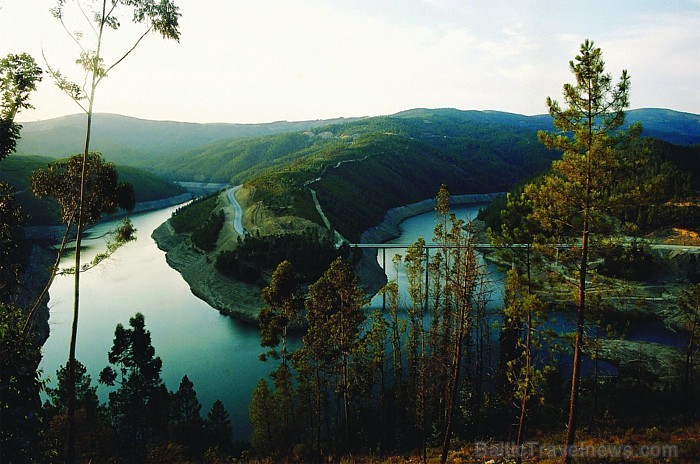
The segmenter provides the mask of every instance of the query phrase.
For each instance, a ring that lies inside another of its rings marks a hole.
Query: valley
[[[280,362],[261,363],[256,359],[262,351],[258,335],[264,288],[272,282],[276,264],[286,256],[322,257],[303,271],[302,287],[308,292],[323,269],[339,254],[351,262],[363,294],[374,299],[365,309],[366,316],[379,309],[389,323],[392,317],[385,294],[378,293],[386,283],[398,282],[401,305],[396,315],[406,327],[416,323],[410,314],[408,272],[404,265],[391,269],[389,252],[353,251],[342,243],[382,243],[397,238],[402,244],[423,235],[429,242],[436,216],[435,196],[441,184],[448,183],[455,211],[473,219],[479,209],[480,240],[488,240],[484,227],[501,227],[494,219],[520,191],[517,186],[545,172],[558,153],[542,150],[535,134],[541,118],[495,113],[461,112],[453,110],[414,110],[391,116],[343,122],[264,136],[242,137],[174,156],[164,155],[148,164],[151,173],[120,167],[120,176],[132,181],[143,208],[160,210],[136,218],[150,237],[139,235],[144,251],[125,251],[106,263],[86,290],[85,305],[106,308],[106,303],[89,302],[93,295],[118,294],[117,284],[136,289],[144,268],[166,276],[159,262],[165,251],[165,261],[172,270],[160,291],[150,286],[135,294],[136,304],[114,297],[113,317],[103,320],[95,314],[85,316],[94,333],[109,333],[109,327],[135,310],[143,311],[154,334],[154,346],[167,362],[182,358],[162,373],[170,389],[185,372],[193,378],[205,407],[222,398],[245,437],[260,427],[246,412],[255,403],[255,381]],[[661,268],[647,282],[596,276],[596,284],[604,282],[618,289],[612,295],[592,293],[594,299],[610,310],[585,329],[592,334],[604,327],[605,336],[596,339],[595,357],[585,361],[585,373],[644,380],[647,397],[666,383],[678,383],[686,320],[681,316],[678,301],[696,267],[700,253],[692,238],[697,222],[697,208],[691,199],[688,207],[666,203],[652,211],[624,210],[625,216],[643,217],[648,239],[659,223],[676,226],[690,238],[686,245],[661,245],[654,253]],[[503,342],[489,327],[503,324],[503,302],[506,292],[506,270],[514,264],[508,255],[481,261],[490,276],[480,354],[492,376],[499,368],[496,359]],[[666,186],[667,192],[697,187],[697,145],[676,145],[657,139],[647,146],[660,157],[650,164],[653,173],[678,167],[689,174]],[[47,342],[45,367],[51,376],[64,357],[67,292],[71,285],[64,281],[52,288],[50,326],[57,336]],[[574,325],[567,291],[539,288],[538,294],[553,310],[547,329],[559,334],[553,344],[565,346]],[[203,347],[191,341],[180,347],[174,346],[172,331],[185,324],[210,333],[211,346]],[[93,373],[104,363],[105,345],[82,351]],[[227,371],[213,389],[204,358],[233,372],[246,371],[237,377]],[[28,171],[30,166],[46,162],[47,158],[16,156],[13,167]],[[294,323],[289,346],[300,347],[307,322]],[[694,140],[694,130],[668,130],[669,140]],[[242,279],[231,274],[231,255],[246,266],[237,270]],[[645,110],[639,113],[654,118],[682,116]],[[132,259],[138,267],[129,278],[124,276]],[[569,368],[565,360],[558,370],[561,380]],[[170,202],[182,203],[176,208],[159,209]],[[407,328],[401,343],[412,343]],[[281,243],[291,244],[292,250],[279,249]],[[193,307],[213,314],[191,313]],[[19,197],[23,194],[22,183],[16,183]],[[101,398],[106,399],[109,390],[100,389]],[[493,380],[482,380],[488,390]],[[194,345],[192,354],[181,350]],[[162,295],[172,292],[165,304]],[[198,362],[186,361],[196,354]],[[226,384],[232,391],[221,393]],[[153,173],[171,180],[159,180]]]

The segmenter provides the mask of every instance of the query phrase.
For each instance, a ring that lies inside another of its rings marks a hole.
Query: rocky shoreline
[[[180,272],[194,294],[222,313],[248,323],[255,323],[262,304],[259,287],[240,282],[223,276],[215,270],[213,263],[217,256],[196,250],[191,244],[187,234],[177,234],[166,221],[151,234],[161,250],[166,251],[166,259],[169,265]],[[360,238],[362,243],[382,243],[400,235],[399,225],[404,219],[435,210],[435,198],[418,202],[389,210],[380,224],[365,231]],[[375,295],[386,283],[386,276],[376,260],[376,251],[363,249],[363,256],[356,269],[361,285],[369,296]],[[486,203],[501,195],[501,193],[453,196],[451,204],[459,205]],[[257,227],[252,223],[266,222],[259,218],[252,222],[253,211],[249,209],[243,217],[248,229]],[[244,191],[242,197],[247,198]]]
[[[260,289],[255,286],[231,279],[220,274],[216,269],[214,265],[215,256],[197,250],[193,247],[187,234],[177,234],[167,221],[153,231],[152,236],[159,248],[165,252],[168,265],[179,272],[188,284],[192,293],[223,314],[246,323],[257,323],[257,316],[261,306]]]

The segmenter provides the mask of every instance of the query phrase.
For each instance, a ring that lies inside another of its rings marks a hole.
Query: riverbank
[[[390,209],[385,215],[383,220],[377,225],[368,229],[361,234],[360,243],[383,243],[393,239],[400,235],[400,230],[399,226],[401,222],[408,218],[429,212],[435,210],[436,202],[435,198],[430,198],[425,200],[403,206]],[[455,195],[450,197],[450,204],[454,206],[459,204],[463,206],[488,203],[499,197],[504,195],[504,193],[499,192],[495,193],[462,195]]]
[[[154,230],[152,237],[160,249],[166,252],[166,262],[180,273],[189,286],[192,293],[223,314],[246,323],[257,323],[258,314],[263,305],[260,286],[235,280],[223,275],[216,270],[215,263],[220,252],[231,249],[237,245],[237,239],[241,236],[235,229],[233,224],[235,216],[242,214],[242,225],[246,233],[263,235],[278,234],[300,231],[319,226],[307,220],[291,216],[279,217],[272,215],[264,206],[251,202],[251,193],[247,187],[241,187],[233,193],[240,209],[234,207],[226,191],[222,191],[218,196],[216,206],[212,212],[222,210],[226,218],[215,247],[211,252],[205,252],[196,248],[192,243],[188,233],[177,233],[167,221]]]
[[[222,313],[245,322],[254,323],[262,306],[261,290],[258,286],[245,283],[221,275],[215,268],[215,260],[221,250],[235,245],[235,238],[239,236],[230,224],[234,214],[231,204],[223,191],[215,208],[223,210],[227,219],[215,249],[207,253],[197,249],[191,243],[189,234],[177,234],[167,221],[151,234],[161,250],[165,251],[168,264],[179,272],[194,294]],[[244,187],[235,192],[243,213],[243,224],[247,233],[274,234],[320,226],[298,218],[273,216],[260,204],[250,204],[251,193]],[[400,235],[399,225],[404,219],[435,210],[435,198],[429,199],[389,210],[381,223],[365,231],[361,236],[362,243],[383,243]],[[363,255],[355,268],[360,284],[368,296],[374,296],[386,283],[386,276],[377,261],[375,250],[363,250]],[[503,194],[501,193],[453,196],[452,205],[465,205],[486,203]]]
[[[124,211],[109,215],[104,216],[99,222],[111,221],[117,218],[154,211],[181,204],[191,200],[193,196],[188,192],[176,196],[150,201],[137,203],[131,212]],[[26,235],[29,240],[37,242],[49,242],[53,244],[59,243],[65,231],[65,225],[51,225],[49,226],[30,226],[25,228]]]
[[[262,304],[260,289],[256,286],[232,279],[222,275],[215,268],[216,255],[212,253],[206,253],[195,249],[191,242],[188,234],[177,234],[167,221],[154,230],[151,236],[161,250],[165,252],[167,264],[179,272],[190,288],[191,292],[221,313],[247,323],[256,323],[258,314]]]

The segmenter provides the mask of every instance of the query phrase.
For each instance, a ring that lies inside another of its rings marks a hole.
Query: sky
[[[561,100],[562,84],[574,80],[568,66],[587,37],[602,49],[607,70],[616,80],[625,68],[631,76],[631,108],[665,108],[700,114],[700,0],[589,0],[585,2],[547,0],[173,0],[181,11],[179,43],[151,33],[98,87],[94,110],[147,119],[199,122],[254,123],[384,115],[416,107],[497,110],[530,115],[546,113],[546,96]],[[44,69],[47,63],[79,83],[83,78],[74,62],[79,52],[74,42],[49,11],[56,0],[0,0],[0,54],[30,52]],[[19,114],[20,121],[42,120],[82,111],[46,76],[31,100],[36,108]],[[122,27],[105,38],[104,52],[110,62],[129,49],[143,29],[130,24],[130,15],[120,16]],[[82,31],[84,44],[89,45],[90,28],[76,9],[65,20],[70,31]]]

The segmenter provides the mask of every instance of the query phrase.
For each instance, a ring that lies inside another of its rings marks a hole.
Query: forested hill
[[[546,169],[561,154],[547,150],[536,138],[539,129],[551,129],[551,117],[543,115],[531,117],[494,111],[474,111],[413,109],[390,116],[370,118],[318,127],[310,130],[208,145],[154,165],[156,171],[175,179],[239,183],[249,182],[255,189],[255,201],[261,201],[279,215],[296,214],[321,223],[309,189],[315,190],[319,201],[330,222],[349,239],[356,239],[361,231],[379,222],[387,209],[433,196],[441,183],[447,184],[453,194],[482,193],[507,190],[515,183]],[[662,110],[632,111],[629,120],[634,123],[642,115],[642,123],[652,127],[656,136],[672,140],[700,141],[700,117]],[[675,117],[674,124],[662,124]]]
[[[284,121],[260,124],[239,124],[217,123],[200,124],[180,122],[143,120],[114,114],[98,113],[93,114],[92,147],[103,154],[106,159],[117,164],[149,168],[154,161],[177,153],[181,153],[215,141],[225,139],[254,137],[292,131],[300,131],[320,125],[342,121],[346,119],[288,122]],[[76,114],[43,121],[23,123],[22,137],[18,144],[16,154],[49,156],[62,158],[81,152],[85,134],[85,114]]]
[[[251,180],[269,168],[300,160],[311,154],[337,149],[363,139],[386,136],[390,134],[427,144],[439,151],[447,150],[453,153],[462,149],[467,156],[475,151],[490,159],[490,150],[496,150],[495,157],[507,161],[523,156],[530,157],[536,152],[541,154],[545,152],[535,137],[537,130],[552,130],[551,117],[547,115],[527,116],[495,111],[464,111],[452,109],[413,109],[389,116],[365,118],[338,124],[321,125],[305,131],[289,132],[243,140],[236,139],[217,142],[171,156],[166,156],[154,161],[149,168],[172,179],[238,183]],[[668,110],[646,109],[629,111],[628,122],[643,122],[646,135],[679,144],[700,144],[700,116]],[[533,142],[537,147],[526,146]],[[522,146],[523,139],[529,142]]]
[[[322,223],[310,191],[315,189],[324,212],[339,231],[354,240],[362,230],[377,223],[387,209],[433,196],[441,183],[446,183],[453,194],[482,193],[508,190],[512,184],[544,170],[559,154],[545,149],[535,136],[538,130],[552,128],[550,115],[527,116],[495,111],[464,111],[453,109],[413,109],[388,116],[345,120],[249,125],[219,124],[195,124],[141,120],[106,114],[96,114],[93,146],[111,162],[139,166],[174,180],[233,183],[249,183],[255,187],[255,198],[279,215],[294,214]],[[18,153],[62,155],[75,152],[83,136],[83,121],[80,115],[36,123],[25,123]],[[700,116],[661,109],[643,109],[628,112],[628,122],[642,122],[646,135],[679,144],[700,144]]]
[[[294,159],[304,154],[298,152],[309,149],[327,136],[320,128],[329,125],[336,127],[330,131],[337,135],[339,126],[347,128],[346,139],[361,134],[392,132],[426,141],[443,137],[478,138],[480,134],[491,131],[521,131],[535,133],[538,129],[551,129],[551,118],[547,115],[526,116],[495,111],[474,111],[413,109],[385,117],[288,122],[284,121],[261,124],[228,124],[220,123],[202,124],[166,121],[152,121],[111,114],[94,114],[93,147],[108,160],[117,164],[141,167],[177,180],[213,180],[225,182],[251,179],[264,169],[287,159]],[[84,139],[85,115],[78,114],[44,121],[23,123],[22,138],[18,143],[17,154],[24,154],[63,157],[80,152]],[[628,112],[628,122],[642,122],[645,128],[645,135],[674,143],[687,145],[700,143],[700,116],[663,109],[641,109]],[[303,132],[311,130],[316,138],[302,137]]]

